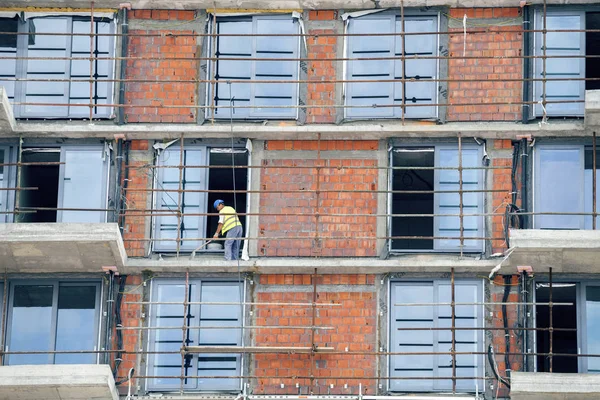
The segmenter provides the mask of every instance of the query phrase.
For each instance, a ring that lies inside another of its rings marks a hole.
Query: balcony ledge
[[[600,375],[596,374],[577,374],[543,373],[513,372],[511,375],[511,400],[594,400],[600,398]]]
[[[101,272],[103,266],[115,266],[119,269],[123,266],[127,258],[119,229],[117,224],[103,223],[92,224],[82,223],[55,223],[13,224],[0,224],[0,270],[10,273],[34,273],[67,272],[76,273]]]
[[[0,366],[0,399],[43,400],[115,400],[119,399],[112,373],[108,365],[23,365],[19,366]]]
[[[562,273],[596,273],[600,272],[598,261],[600,257],[600,231],[584,230],[542,230],[533,229],[529,230],[510,230],[511,255],[502,269],[502,273],[508,273],[509,267],[513,273],[517,266],[532,266],[535,273],[548,272],[549,268],[553,268],[553,272]]]

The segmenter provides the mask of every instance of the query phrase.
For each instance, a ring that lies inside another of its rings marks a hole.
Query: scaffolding
[[[396,303],[388,305],[390,310],[411,307],[450,308],[450,327],[402,326],[397,331],[419,332],[450,331],[450,351],[391,351],[388,344],[382,345],[382,336],[389,343],[391,310],[387,316],[375,309],[376,331],[369,350],[349,350],[351,342],[319,343],[318,332],[339,330],[340,325],[318,324],[318,310],[343,308],[342,303],[318,301],[321,276],[317,267],[311,276],[312,296],[308,302],[260,302],[245,296],[238,302],[195,302],[189,300],[191,270],[186,271],[183,300],[170,302],[146,300],[122,301],[123,310],[129,305],[148,309],[161,305],[182,306],[181,322],[161,327],[148,322],[139,326],[124,326],[113,320],[115,291],[112,273],[108,306],[110,331],[105,349],[85,349],[74,351],[10,351],[6,338],[9,305],[8,274],[4,276],[0,357],[21,354],[98,354],[115,367],[115,380],[124,385],[156,379],[179,379],[179,393],[184,394],[187,379],[239,379],[243,400],[261,397],[254,390],[262,379],[284,385],[295,385],[298,395],[306,398],[331,395],[354,399],[377,397],[362,390],[376,383],[378,392],[388,392],[389,382],[406,380],[451,381],[451,393],[460,393],[460,381],[476,381],[477,392],[511,387],[508,372],[516,362],[525,371],[531,370],[536,357],[548,359],[549,372],[554,372],[556,357],[597,358],[600,354],[554,352],[555,332],[573,332],[573,328],[555,327],[556,307],[569,307],[575,303],[553,301],[554,276],[550,267],[548,277],[548,301],[536,301],[531,295],[533,277],[523,272],[516,284],[509,281],[502,283],[486,277],[491,286],[519,286],[520,300],[492,301],[489,295],[477,302],[461,302],[456,299],[457,272],[452,267],[446,272],[450,283],[450,301],[429,303]],[[286,166],[266,163],[239,165],[235,163],[233,136],[224,138],[232,144],[219,146],[231,150],[231,165],[186,164],[187,138],[183,134],[169,146],[178,149],[179,162],[175,165],[129,163],[127,155],[130,150],[122,139],[115,140],[117,175],[115,206],[102,208],[33,207],[21,205],[21,192],[37,192],[38,187],[23,185],[23,166],[58,167],[66,162],[22,162],[24,141],[20,139],[15,162],[3,162],[4,171],[15,170],[15,185],[0,188],[15,197],[13,209],[0,212],[14,217],[45,211],[105,212],[124,229],[127,219],[140,217],[150,226],[158,216],[176,217],[175,238],[123,236],[128,247],[140,242],[147,254],[155,242],[175,242],[175,251],[164,255],[186,260],[215,238],[198,231],[195,237],[182,237],[184,220],[190,217],[217,218],[218,212],[186,212],[186,196],[215,193],[251,197],[256,201],[266,195],[309,196],[313,211],[265,212],[238,212],[239,217],[251,218],[278,217],[310,219],[311,230],[244,236],[244,242],[309,242],[316,265],[321,257],[324,242],[340,243],[351,240],[382,242],[389,251],[401,253],[392,243],[451,241],[458,242],[453,253],[461,259],[471,255],[472,241],[491,248],[508,248],[509,228],[531,228],[531,217],[543,215],[591,216],[593,231],[597,227],[596,136],[595,131],[592,138],[592,212],[532,212],[533,207],[518,207],[528,202],[525,177],[531,144],[526,139],[514,141],[512,164],[508,166],[488,164],[466,165],[462,152],[468,139],[458,132],[451,144],[457,148],[456,166],[429,165],[331,165],[322,153],[329,148],[319,133],[311,163],[299,161]],[[102,60],[120,64],[123,70],[128,62],[191,61],[189,57],[99,56],[94,53],[95,39],[100,36],[109,36],[125,41],[134,37],[165,37],[165,32],[130,33],[126,30],[109,34],[97,33],[94,25],[95,7],[91,2],[89,33],[63,33],[35,32],[39,36],[90,37],[90,57],[41,57],[1,56],[16,61],[89,60],[89,78],[2,78],[2,81],[89,83],[89,104],[14,102],[16,106],[89,107],[88,121],[93,121],[95,108],[108,107],[121,113],[138,105],[119,103],[98,104],[93,97],[95,84],[101,82],[119,85],[123,91],[127,84],[143,83],[162,84],[185,83],[210,85],[212,94],[221,80],[216,75],[217,61],[237,61],[238,57],[217,55],[217,39],[241,35],[217,32],[216,18],[211,18],[212,28],[205,33],[188,33],[169,30],[168,36],[201,38],[211,43],[211,55],[193,57],[194,63],[209,62],[211,76],[206,79],[184,77],[168,80],[119,77],[97,78],[94,62]],[[297,63],[367,61],[400,61],[404,72],[409,60],[496,60],[515,59],[527,63],[541,59],[543,72],[548,59],[595,59],[598,55],[547,55],[547,33],[588,33],[586,29],[546,29],[547,5],[545,0],[542,9],[543,29],[522,29],[524,35],[542,34],[542,55],[486,56],[448,55],[439,54],[430,56],[402,54],[388,57],[303,57],[257,57],[254,61]],[[189,375],[185,368],[190,356],[208,354],[238,354],[251,361],[264,354],[280,357],[309,357],[305,375],[257,373],[241,361],[241,375]],[[320,206],[329,196],[352,193],[376,199],[378,195],[388,196],[386,203],[392,203],[395,196],[456,195],[458,203],[453,212],[396,212],[390,207],[385,212],[321,211]],[[388,183],[393,182],[394,174],[424,172],[434,175],[443,172],[456,173],[456,189],[397,189],[391,183],[382,189],[380,179],[375,187],[364,189],[337,187],[325,179],[330,171],[359,175],[367,171],[385,176]],[[374,108],[401,108],[401,125],[407,124],[404,110],[413,107],[442,107],[507,105],[529,107],[539,105],[543,108],[542,123],[547,123],[546,106],[553,104],[583,103],[583,100],[547,100],[547,82],[588,82],[600,80],[595,77],[546,77],[539,78],[529,76],[516,79],[485,79],[489,82],[542,83],[541,101],[530,100],[525,92],[522,102],[450,102],[410,103],[403,94],[400,104],[373,105]],[[394,376],[389,372],[392,357],[451,356],[450,376]],[[286,189],[241,189],[236,186],[238,169],[252,175],[299,171],[313,177],[309,186]],[[150,331],[182,330],[180,349],[171,352],[156,351],[147,346],[132,350],[114,344],[111,335],[119,336],[123,332],[139,332],[139,338],[146,337]],[[155,375],[145,371],[126,371],[119,369],[117,361],[126,355],[146,357],[155,354],[181,354],[181,372],[177,375]],[[242,324],[234,326],[192,326],[189,322],[190,306],[217,305],[239,306]],[[376,366],[372,376],[320,376],[318,362],[329,357],[340,358],[372,357]],[[448,218],[458,219],[458,234],[394,234],[393,223],[416,218],[421,221]],[[311,322],[300,324],[250,324],[250,315],[263,308],[302,308],[308,311]],[[384,219],[390,227],[385,234],[349,232],[343,235],[324,229],[326,217],[344,220],[363,218]],[[197,170],[204,171],[226,171],[233,175],[231,189],[189,189],[185,187],[185,171]],[[211,346],[189,345],[189,331],[234,329],[241,332],[244,344]],[[417,80],[404,75],[398,79],[355,79],[326,77],[317,81],[309,79],[256,79],[251,82],[268,84],[365,83],[401,84],[406,94],[406,85]],[[297,345],[251,345],[252,332],[283,329],[308,332],[309,340]],[[490,33],[489,28],[465,28],[464,31],[406,32],[405,9],[402,3],[399,10],[402,32],[366,34],[375,39],[382,37],[399,37],[404,50],[408,36],[464,34],[465,39]],[[210,124],[218,123],[217,109],[241,110],[255,105],[218,105],[212,95],[209,104],[153,105],[157,109],[204,111]],[[499,336],[506,342],[478,351],[458,351],[457,332],[471,331],[485,343]],[[484,310],[483,326],[459,327],[457,307],[474,306]],[[484,361],[479,376],[462,376],[458,370],[457,356],[475,356]],[[288,105],[260,106],[265,109],[348,109],[366,107],[347,104],[298,104]],[[466,204],[465,197],[503,196],[498,207],[480,206],[475,213]],[[501,218],[502,236],[482,228],[472,235],[466,221],[475,218],[489,227]],[[166,188],[158,183],[157,176],[164,169],[175,169],[178,174],[177,188]],[[282,36],[342,39],[364,34],[344,33],[317,33],[303,32]],[[537,307],[548,307],[549,326],[545,327],[532,326],[532,314]],[[510,189],[493,189],[491,183],[495,171],[502,171],[511,177]],[[548,351],[531,350],[537,332],[547,332],[549,343]],[[418,80],[446,84],[457,82],[481,82],[481,79],[435,77]],[[147,178],[147,187],[129,187],[127,175],[132,171]],[[174,201],[174,207],[166,208],[157,205],[156,196],[166,194]],[[478,173],[485,184],[474,189],[464,175]],[[138,193],[155,200],[151,207],[129,200]],[[518,316],[511,327],[507,323],[507,307],[518,309]],[[505,326],[498,326],[487,315],[499,312]],[[185,242],[201,244],[193,253],[181,248]],[[227,79],[227,86],[248,84],[247,80]],[[31,35],[23,32],[0,32],[4,35]],[[387,154],[405,146],[391,144]],[[503,359],[505,368],[498,368],[498,356]],[[238,273],[238,284],[248,279]],[[243,36],[271,36],[251,33]],[[500,256],[508,258],[511,249]],[[224,123],[235,124],[232,117]],[[438,142],[426,142],[432,148]],[[386,284],[395,279],[386,276]]]

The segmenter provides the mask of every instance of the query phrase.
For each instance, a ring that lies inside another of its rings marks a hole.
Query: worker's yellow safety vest
[[[224,220],[223,225],[221,231],[224,234],[231,229],[237,226],[242,226],[242,225],[238,217],[234,208],[229,206],[224,206],[219,212],[219,214],[224,214]]]

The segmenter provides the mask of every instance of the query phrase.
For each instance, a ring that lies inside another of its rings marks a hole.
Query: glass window
[[[428,147],[413,147],[393,148],[391,155],[391,166],[399,169],[393,169],[392,182],[392,214],[398,214],[402,216],[393,217],[391,226],[393,239],[391,243],[391,250],[409,250],[414,251],[423,250],[460,251],[460,236],[460,187],[458,170],[443,168],[458,168],[458,149],[456,145],[439,145]],[[483,170],[475,169],[467,169],[462,172],[463,186],[463,224],[463,238],[475,238],[483,236],[483,216],[470,214],[483,214],[483,194],[477,190],[483,190]],[[481,166],[481,153],[479,148],[464,146],[462,150],[462,166],[466,168],[475,168]],[[483,250],[483,240],[467,239],[463,243],[463,251],[479,252]]]
[[[76,106],[76,104],[89,104],[91,99],[93,105],[112,104],[112,82],[107,82],[113,75],[113,62],[109,60],[94,60],[92,66],[92,76],[102,82],[95,81],[90,92],[90,54],[96,57],[109,57],[113,55],[113,36],[95,36],[92,49],[89,36],[70,36],[69,33],[90,33],[90,18],[62,16],[64,17],[43,17],[31,18],[24,22],[0,17],[0,30],[14,31],[15,23],[20,33],[30,33],[27,40],[8,41],[7,35],[0,39],[0,58],[15,57],[28,57],[20,67],[14,58],[0,63],[0,84],[7,88],[8,96],[12,101],[37,104],[18,105],[13,108],[16,118],[89,118],[89,106]],[[94,33],[107,34],[114,32],[114,25],[111,19],[98,18],[94,20]],[[93,118],[108,118],[112,111],[110,107],[93,107]],[[34,79],[17,81],[12,80],[2,81],[2,77],[26,79]],[[51,33],[54,35],[44,35],[40,33]]]
[[[241,329],[235,329],[242,326],[242,305],[238,303],[242,300],[243,285],[237,282],[223,282],[191,280],[188,287],[188,300],[192,303],[188,307],[185,323],[187,327],[185,345],[194,346],[242,346]],[[241,375],[241,354],[200,353],[190,354],[185,358],[184,369],[185,376],[191,376],[184,383],[186,389],[203,391],[212,390],[240,390],[240,379],[236,377]],[[161,327],[162,329],[150,330],[150,351],[179,352],[182,345],[181,326],[183,318],[182,313],[182,305],[156,304],[151,307],[151,326]],[[149,380],[148,390],[174,390],[180,388],[181,380],[175,377],[181,374],[181,354],[149,354],[149,375],[164,377]],[[178,281],[156,280],[153,283],[153,301],[162,302],[183,302],[185,294],[185,283]],[[221,304],[197,304],[199,303],[223,303]],[[174,376],[174,378],[163,378],[166,376]],[[213,378],[220,375],[224,378]]]
[[[398,353],[431,353],[420,355],[392,355],[390,361],[390,377],[403,378],[390,381],[390,390],[400,392],[446,391],[452,390],[452,359],[449,354],[432,354],[451,352],[452,340],[451,330],[424,330],[420,328],[451,328],[451,306],[434,306],[433,303],[449,303],[451,299],[451,287],[449,281],[430,281],[428,282],[391,282],[391,339],[390,351]],[[481,307],[474,305],[460,305],[455,307],[455,327],[472,328],[483,326]],[[457,330],[456,335],[456,351],[466,353],[483,351],[483,331],[473,330]],[[456,357],[456,377],[472,377],[483,376],[483,356],[463,354]],[[482,298],[482,284],[476,281],[456,281],[455,299],[456,303],[479,303]],[[472,379],[457,379],[457,390],[463,392],[474,392],[477,387],[483,388],[483,382]],[[448,377],[448,379],[425,379],[429,377],[433,378]],[[421,330],[409,330],[416,327]],[[409,304],[423,304],[413,306]]]
[[[189,146],[185,149],[182,159],[179,145],[175,144],[158,155],[157,181],[157,208],[163,210],[155,220],[155,237],[154,250],[168,252],[177,250],[177,239],[179,239],[179,251],[190,252],[198,248],[205,241],[200,238],[212,238],[219,220],[217,216],[206,217],[205,213],[216,213],[213,207],[214,200],[223,199],[226,204],[236,208],[239,213],[246,213],[246,194],[248,173],[246,168],[226,168],[230,166],[244,166],[248,164],[248,152],[242,148],[209,148],[205,146]],[[181,189],[185,191],[178,195],[180,176],[179,166],[181,162],[187,167],[182,170]],[[176,213],[180,200],[184,216],[179,220]],[[243,226],[245,221],[245,216],[240,216]],[[234,189],[241,193],[233,193]],[[202,247],[201,251],[208,251]],[[210,169],[206,166],[216,167]]]
[[[426,32],[435,32],[437,28],[437,17],[431,16],[418,17],[414,16],[405,16],[404,27],[398,15],[374,14],[357,18],[349,18],[348,33],[362,36],[348,36],[348,57],[354,59],[347,63],[348,80],[367,81],[346,84],[346,115],[350,118],[399,118],[403,116],[402,102],[407,105],[415,105],[407,107],[404,116],[408,118],[436,118],[436,107],[426,105],[436,103],[437,82],[424,79],[437,79],[437,60],[432,58],[412,59],[410,57],[431,57],[437,55],[437,37]],[[403,50],[403,40],[401,35],[384,35],[403,32],[410,33],[424,33],[405,36]],[[399,82],[390,84],[390,81],[409,78],[411,82]],[[360,60],[360,58],[388,58],[381,60]],[[402,62],[402,55],[410,58]],[[371,36],[379,33],[382,36]]]
[[[597,334],[600,332],[600,286],[587,286],[585,289],[586,326],[586,335],[587,347],[586,354],[600,354],[600,335]],[[587,357],[587,373],[600,373],[600,357]]]
[[[96,283],[73,283],[53,282],[36,284],[24,283],[16,283],[12,285],[12,291],[9,301],[9,320],[7,345],[10,351],[42,351],[97,350],[97,335],[99,320],[99,305],[100,285]],[[97,355],[93,353],[87,354],[13,354],[8,356],[5,363],[9,365],[42,364],[83,364],[96,362]]]
[[[224,35],[217,38],[217,48],[215,53],[218,59],[214,76],[217,81],[212,96],[207,105],[218,107],[214,113],[214,118],[295,118],[298,110],[292,107],[298,104],[297,93],[298,84],[289,82],[297,79],[298,75],[299,62],[279,60],[298,58],[299,44],[299,37],[294,35],[299,33],[299,27],[296,19],[289,17],[262,16],[217,18],[216,25],[217,33]],[[248,80],[248,83],[228,83],[229,80]],[[212,109],[207,109],[207,118],[212,117]],[[258,83],[257,81],[275,81],[271,83]],[[253,34],[269,36],[244,36]],[[277,83],[276,81],[289,81],[285,83]]]

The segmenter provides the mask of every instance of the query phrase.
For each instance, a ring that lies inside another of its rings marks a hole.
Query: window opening
[[[53,210],[38,210],[34,212],[23,213],[17,215],[17,222],[57,222],[57,214],[59,183],[59,173],[60,149],[24,149],[22,153],[22,163],[42,163],[53,162],[58,164],[52,165],[23,165],[21,168],[20,187],[37,187],[37,190],[25,190],[20,192],[19,201],[19,208],[26,210],[31,207],[36,208],[50,208]]]
[[[575,329],[571,331],[553,331],[553,353],[572,354],[578,354],[578,348],[577,331],[578,327],[577,320],[577,285],[573,283],[553,283],[552,290],[552,301],[560,303],[572,303],[572,306],[553,307],[552,328]],[[553,373],[578,373],[578,358],[566,356],[553,356]],[[536,333],[537,353],[550,353],[550,332],[546,330],[538,330]],[[536,305],[536,322],[537,328],[550,328],[549,313],[549,305]],[[549,303],[549,283],[537,283],[536,288],[536,303]],[[549,358],[545,356],[537,356],[537,372],[549,372]]]
[[[596,31],[597,32],[586,32],[586,55],[591,56],[600,56],[600,32]],[[591,78],[600,79],[600,58],[586,58],[586,78]],[[586,30],[600,30],[600,13],[596,12],[586,12]],[[585,90],[595,90],[600,89],[600,80],[587,80],[585,86]]]

